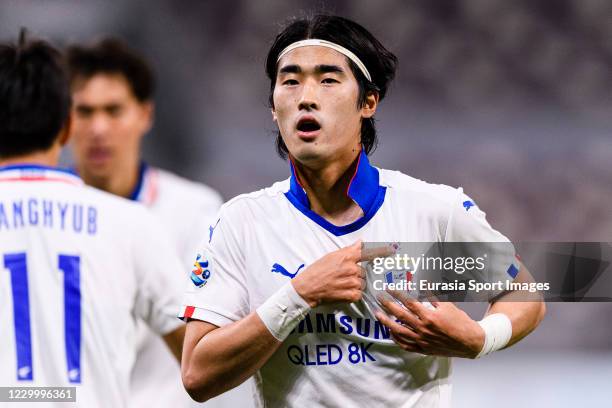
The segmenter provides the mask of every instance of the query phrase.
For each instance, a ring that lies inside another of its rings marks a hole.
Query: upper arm
[[[497,313],[504,313],[510,320],[512,324],[512,336],[507,346],[511,346],[523,338],[537,327],[544,317],[546,310],[545,304],[540,293],[536,292],[516,291],[507,291],[498,296],[489,306],[486,315]],[[523,263],[521,262],[519,271],[514,282],[527,283],[535,282],[533,278]]]
[[[504,313],[511,315],[516,312],[521,313],[524,306],[533,303],[538,304],[537,311],[539,313],[538,320],[539,322],[545,312],[545,304],[541,293],[537,291],[515,290],[503,292],[490,303],[487,314],[501,311],[503,309]],[[518,262],[520,269],[513,282],[531,284],[536,282],[527,268],[522,262]]]

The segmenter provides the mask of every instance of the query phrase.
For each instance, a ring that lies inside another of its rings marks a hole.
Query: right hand
[[[363,292],[366,286],[366,270],[358,264],[363,261],[369,261],[375,258],[388,256],[393,253],[393,249],[389,247],[383,247],[370,250],[363,250],[363,241],[359,240],[352,245],[329,253],[316,261],[291,281],[297,293],[313,308],[323,303],[346,302],[352,303],[361,300]]]

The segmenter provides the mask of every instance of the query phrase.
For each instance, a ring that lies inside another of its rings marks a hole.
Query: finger
[[[403,292],[387,290],[388,293],[396,299],[400,301],[404,306],[414,314],[420,318],[423,318],[428,312],[424,305],[423,305],[416,299],[410,297],[403,293]]]
[[[395,254],[395,248],[390,245],[383,246],[372,248],[363,248],[360,253],[359,261],[371,261],[377,258],[385,258]]]
[[[363,240],[359,239],[352,244],[344,248],[347,250],[349,259],[358,262],[359,258],[363,248]]]
[[[347,248],[350,248],[352,250],[361,251],[363,247],[363,243],[362,239],[358,239],[352,244]]]
[[[381,303],[384,310],[386,311],[414,329],[418,328],[420,325],[420,321],[417,316],[416,316],[396,303],[392,301],[385,301]]]
[[[430,354],[430,352],[426,351],[422,346],[417,343],[413,341],[407,341],[395,335],[391,336],[395,343],[399,345],[404,351],[412,352],[422,354]]]
[[[362,279],[366,279],[367,275],[367,270],[363,267],[359,265],[358,264],[361,273],[361,277]]]
[[[353,289],[358,290],[362,292],[365,290],[366,286],[366,282],[363,278],[359,277],[354,277],[347,281],[350,289]]]
[[[387,289],[386,292],[389,294],[395,299],[403,303],[406,301],[414,301],[414,299],[407,294],[408,293],[402,291],[396,290]]]
[[[426,297],[430,304],[436,308],[439,307],[440,303],[441,303],[439,299],[430,291],[429,290],[424,293],[426,293]]]
[[[342,291],[340,296],[342,300],[346,302],[351,303],[357,302],[361,300],[363,295],[363,291],[359,289],[347,289],[349,290],[344,290]]]
[[[410,328],[400,324],[395,321],[381,312],[376,312],[375,316],[382,324],[390,329],[391,333],[403,339],[408,342],[415,342],[420,336]]]

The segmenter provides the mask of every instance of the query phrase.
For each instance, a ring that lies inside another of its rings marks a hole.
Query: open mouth
[[[315,132],[321,129],[320,125],[315,119],[311,118],[302,118],[304,119],[300,119],[297,126],[297,130],[300,132],[306,133]]]
[[[90,148],[87,153],[87,158],[91,161],[97,163],[104,162],[108,160],[111,156],[111,150],[107,148],[97,147],[93,148]]]

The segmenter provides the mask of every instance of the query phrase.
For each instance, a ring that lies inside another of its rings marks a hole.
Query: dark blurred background
[[[144,144],[146,160],[215,187],[228,199],[237,194],[259,189],[288,176],[287,164],[274,154],[274,128],[267,103],[269,85],[262,68],[268,47],[286,19],[321,12],[340,14],[360,22],[399,57],[400,65],[393,87],[377,113],[380,144],[371,161],[378,166],[399,170],[423,180],[463,187],[487,213],[490,223],[515,241],[612,241],[612,0],[558,0],[300,1],[14,1],[0,0],[0,38],[15,39],[21,26],[60,45],[94,40],[108,34],[122,38],[150,60],[158,76],[156,125]],[[550,304],[548,316],[536,332],[516,347],[477,362],[457,361],[455,384],[457,406],[489,406],[493,397],[497,406],[585,406],[610,402],[612,392],[606,383],[612,376],[612,308],[610,303],[584,304]]]

